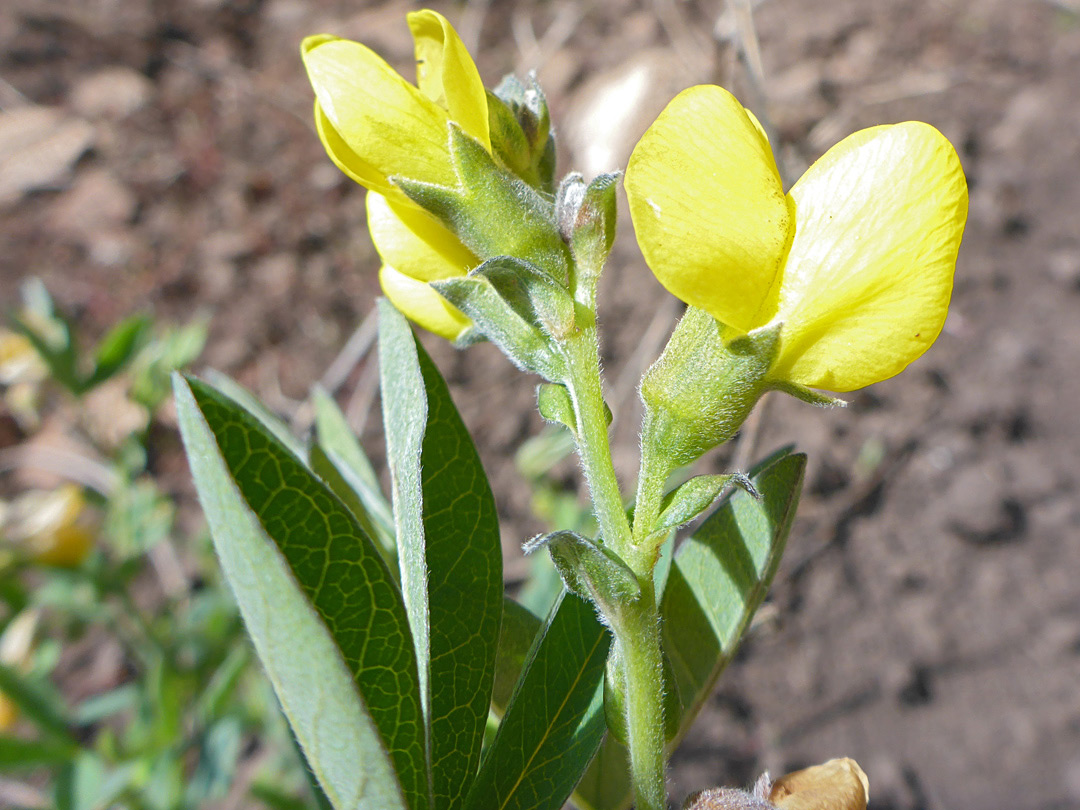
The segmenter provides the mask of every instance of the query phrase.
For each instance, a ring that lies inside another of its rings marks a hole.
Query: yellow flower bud
[[[699,85],[677,95],[642,138],[629,161],[625,183],[638,242],[651,269],[667,290],[741,334],[769,324],[782,324],[779,353],[769,375],[771,381],[846,392],[895,375],[925,351],[940,333],[948,308],[957,254],[967,214],[967,188],[961,164],[951,144],[933,127],[916,121],[864,129],[833,146],[785,195],[769,143],[756,119],[726,89]]]
[[[426,9],[408,14],[417,64],[417,85],[412,85],[365,45],[327,35],[308,37],[302,45],[303,59],[316,95],[315,116],[320,137],[331,159],[350,177],[368,189],[368,219],[372,237],[384,263],[380,278],[385,294],[412,320],[446,338],[455,339],[472,323],[428,286],[426,282],[464,275],[480,263],[450,230],[407,198],[393,182],[394,177],[451,187],[458,183],[450,156],[450,127],[452,122],[491,152],[487,96],[475,64],[454,29],[442,15]]]

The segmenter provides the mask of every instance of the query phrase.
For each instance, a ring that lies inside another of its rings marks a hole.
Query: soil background
[[[845,134],[865,126],[917,118],[934,124],[956,144],[967,171],[972,201],[949,320],[938,343],[904,375],[852,395],[847,410],[821,411],[778,397],[762,408],[754,435],[706,462],[718,470],[791,441],[810,455],[806,494],[770,603],[672,766],[672,796],[712,784],[750,783],[764,767],[776,773],[835,756],[855,756],[870,775],[873,808],[1080,809],[1080,507],[1075,496],[1080,450],[1080,8],[1071,0],[762,0],[753,5],[763,80],[749,81],[756,58],[744,24],[721,3],[668,0],[508,3],[432,4],[458,25],[490,86],[506,72],[536,68],[559,127],[562,167],[592,173],[624,167],[631,146],[669,98],[691,83],[721,82],[770,119],[791,178]],[[44,106],[36,150],[0,171],[0,303],[13,307],[21,279],[36,274],[91,335],[139,308],[178,322],[209,312],[213,332],[202,362],[235,376],[302,428],[307,417],[299,404],[366,317],[377,294],[377,260],[365,234],[363,192],[334,170],[313,133],[310,95],[297,52],[302,35],[324,31],[363,40],[411,76],[411,49],[402,2],[272,0],[5,0],[0,11],[0,107],[3,117]],[[504,517],[508,580],[525,576],[515,549],[540,526],[510,458],[541,425],[533,407],[533,386],[488,345],[462,352],[424,336],[479,444]],[[624,482],[632,482],[636,455],[636,380],[658,352],[680,309],[647,272],[626,219],[602,288],[601,311],[617,457]],[[358,352],[332,381],[374,455],[381,454],[373,359]]]

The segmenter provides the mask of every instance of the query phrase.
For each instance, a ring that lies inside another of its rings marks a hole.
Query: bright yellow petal
[[[369,192],[367,196],[367,208],[368,224],[372,239],[383,263],[412,278],[426,282],[464,275],[481,262],[443,225],[427,213],[415,207],[394,202],[377,193]]]
[[[379,277],[381,286],[388,299],[407,317],[422,327],[448,340],[455,340],[472,325],[470,319],[450,304],[425,282],[418,281],[397,271],[385,264],[380,270]]]
[[[968,199],[965,176],[954,148],[937,130],[927,124],[911,122],[862,130],[840,142],[813,165],[791,190],[798,223],[784,272],[777,318],[784,322],[781,353],[772,375],[807,386],[840,392],[853,390],[897,374],[932,345],[944,323],[951,293],[956,259],[966,219]]]
[[[719,87],[703,85],[685,90],[670,103],[637,144],[628,164],[625,182],[634,228],[644,257],[661,284],[683,301],[705,310],[724,323],[745,332],[765,323],[772,315],[777,293],[780,268],[789,243],[792,222],[771,148],[756,122],[731,94]]]
[[[395,193],[395,188],[384,175],[367,162],[360,158],[348,145],[322,110],[318,100],[315,100],[315,118],[317,133],[328,155],[336,166],[351,179],[366,188],[389,194]]]
[[[451,119],[457,122],[464,131],[480,142],[490,151],[490,143],[487,98],[481,78],[473,60],[455,30],[442,14],[429,10],[408,13],[408,23],[414,39],[418,86],[421,92],[431,100],[448,110]]]
[[[304,62],[321,110],[337,135],[359,161],[342,160],[340,146],[326,135],[326,126],[320,125],[321,135],[336,163],[366,167],[385,178],[397,175],[431,183],[454,185],[456,180],[450,161],[447,113],[399,75],[378,55],[359,43],[321,35],[305,39],[302,48]],[[355,177],[367,177],[364,171],[357,171]]]

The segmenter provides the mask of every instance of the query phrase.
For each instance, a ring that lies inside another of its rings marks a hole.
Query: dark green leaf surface
[[[505,596],[503,606],[503,615],[496,661],[495,679],[492,696],[492,704],[498,716],[504,714],[535,638],[542,626],[542,621],[527,608],[510,598]]]
[[[675,672],[684,712],[693,717],[707,697],[720,672],[730,660],[746,628],[764,598],[780,560],[799,499],[806,460],[804,453],[784,457],[751,478],[763,498],[759,501],[739,489],[677,550],[661,608],[664,644]]]
[[[732,491],[675,554],[661,603],[663,642],[683,705],[679,734],[669,747],[673,749],[689,728],[728,662],[766,593],[778,566],[798,503],[806,458],[804,454],[778,455],[769,458],[750,478],[763,499],[756,500],[741,489]],[[629,806],[631,791],[624,748],[609,737],[578,787],[573,801],[584,810],[616,810]]]
[[[269,410],[258,398],[247,389],[226,375],[214,369],[209,369],[203,375],[208,383],[229,399],[243,408],[250,415],[254,417],[282,444],[294,455],[304,461],[307,455],[306,447],[280,418]]]
[[[392,545],[394,541],[393,517],[390,504],[381,490],[377,474],[349,426],[344,415],[330,396],[320,389],[316,389],[313,396],[315,412],[315,429],[316,441],[344,479],[355,492],[379,534]]]
[[[393,484],[402,588],[416,645],[422,696],[429,723],[429,749],[434,797],[439,810],[452,810],[460,805],[477,768],[491,698],[503,599],[501,547],[496,507],[480,460],[439,373],[414,336],[405,318],[386,301],[380,301],[379,355],[384,417]]]
[[[175,390],[182,432],[203,508],[207,514],[218,555],[239,604],[253,642],[293,728],[323,786],[337,808],[371,807],[428,810],[430,803],[419,692],[411,635],[401,597],[380,557],[349,512],[259,421],[203,382],[176,377]]]
[[[603,710],[603,675],[610,642],[609,633],[599,622],[592,606],[565,591],[530,653],[518,686],[466,802],[466,810],[559,810],[601,742],[606,728]]]

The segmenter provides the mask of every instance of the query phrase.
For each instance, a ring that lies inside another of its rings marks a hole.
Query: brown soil
[[[932,122],[957,144],[970,179],[971,211],[950,319],[938,344],[905,375],[852,396],[848,410],[824,412],[778,398],[766,409],[756,444],[759,453],[791,440],[811,455],[807,495],[770,605],[673,766],[673,795],[842,755],[857,757],[871,776],[873,808],[1080,808],[1080,507],[1077,503],[1080,306],[1080,16],[1074,0],[761,0],[755,11],[765,77],[762,89],[792,176],[843,135],[863,126],[914,118]],[[178,321],[204,309],[213,315],[212,340],[203,360],[251,385],[274,407],[290,414],[369,310],[377,292],[375,255],[365,236],[362,193],[332,169],[312,131],[310,94],[297,55],[301,35],[324,30],[365,40],[404,70],[411,61],[404,2],[276,0],[7,0],[0,11],[0,103],[5,114],[27,104],[57,107],[54,138],[42,138],[31,179],[0,204],[0,302],[12,305],[20,278],[36,273],[92,334],[138,307]],[[730,43],[737,28],[716,3],[605,2],[438,4],[478,48],[481,72],[492,85],[504,72],[536,67],[562,129],[565,166],[595,171],[623,166],[634,140],[674,91],[701,81],[724,82],[761,110]],[[508,457],[541,423],[531,409],[533,386],[488,345],[461,353],[428,339],[479,444],[505,516],[508,552],[538,527]],[[602,312],[619,464],[628,481],[636,456],[634,383],[677,314],[640,259],[626,226],[603,288]],[[585,111],[610,100],[618,87],[636,113],[605,139],[606,150],[584,149]],[[377,410],[365,421],[373,375],[365,358],[341,389],[375,454],[379,453]],[[508,576],[520,579],[523,566],[512,558]]]

